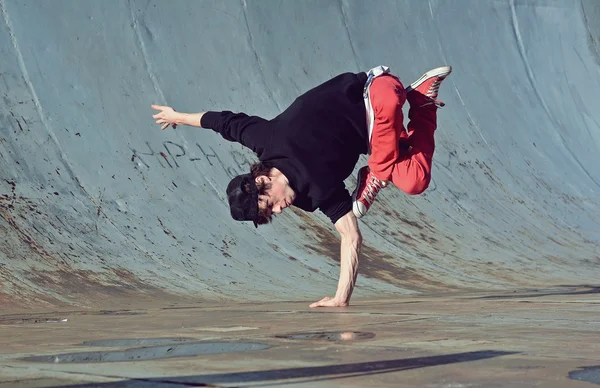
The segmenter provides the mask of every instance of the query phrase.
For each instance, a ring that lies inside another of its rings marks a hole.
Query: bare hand
[[[309,307],[311,308],[322,307],[344,307],[348,306],[348,303],[339,301],[334,298],[329,297],[325,297],[319,301],[311,304]]]
[[[168,126],[172,126],[174,129],[178,126],[176,122],[180,115],[172,108],[168,106],[153,105],[152,104],[152,108],[160,111],[160,112],[152,116],[156,121],[156,124],[162,124],[161,129],[162,130],[166,129]]]

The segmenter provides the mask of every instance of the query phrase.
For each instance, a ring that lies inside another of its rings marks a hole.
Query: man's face
[[[295,193],[288,183],[279,179],[274,179],[264,176],[260,176],[256,180],[271,186],[263,195],[259,195],[259,207],[267,218],[270,218],[272,214],[280,214],[286,208],[292,205],[296,197]]]

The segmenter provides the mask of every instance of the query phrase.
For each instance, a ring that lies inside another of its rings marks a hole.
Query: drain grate
[[[583,367],[583,369],[569,372],[568,377],[573,380],[583,381],[598,384],[600,384],[600,366],[591,366],[589,367]]]
[[[88,341],[83,342],[82,345],[104,347],[140,347],[155,346],[175,344],[186,342],[199,341],[195,338],[186,338],[180,337],[178,338],[155,338],[133,339],[111,339]]]
[[[354,332],[348,331],[346,332],[322,332],[300,333],[296,333],[285,335],[280,336],[276,336],[276,338],[280,338],[300,340],[314,340],[337,341],[363,340],[372,338],[376,337],[374,333],[364,332]]]
[[[198,355],[228,353],[268,349],[269,345],[257,343],[213,342],[197,342],[178,345],[157,346],[129,349],[123,351],[95,352],[88,352],[29,357],[20,359],[24,361],[47,363],[93,363],[116,362],[139,361],[181,357],[192,357]]]

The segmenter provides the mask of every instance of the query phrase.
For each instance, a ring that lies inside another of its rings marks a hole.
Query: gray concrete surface
[[[366,308],[365,301],[437,293],[544,289],[553,294],[569,290],[595,294],[600,264],[600,5],[594,0],[271,1],[0,1],[0,295],[1,319],[25,313],[36,323],[38,314],[67,311],[106,311],[204,301],[223,305],[295,301],[300,312],[311,302],[334,292],[338,275],[338,241],[334,228],[322,214],[288,210],[266,228],[231,222],[224,193],[227,182],[256,159],[251,152],[207,130],[183,128],[161,132],[152,121],[151,103],[168,104],[180,111],[235,110],[272,118],[299,94],[342,71],[362,71],[384,63],[407,84],[432,67],[450,63],[455,71],[442,85],[440,97],[447,105],[439,111],[432,185],[424,195],[410,198],[397,190],[385,190],[361,225],[365,241],[354,302]],[[0,324],[3,338],[16,330]],[[446,354],[441,349],[431,348],[432,355]],[[587,315],[576,326],[591,324]],[[353,190],[354,177],[348,177],[348,189]],[[18,335],[8,343],[18,347]]]
[[[16,314],[0,318],[6,336],[0,337],[0,387],[165,387],[200,386],[223,387],[436,387],[593,387],[600,383],[598,373],[600,362],[598,341],[600,298],[589,290],[569,289],[559,293],[539,292],[517,293],[466,293],[438,295],[413,295],[381,300],[362,299],[348,308],[311,310],[302,302],[236,304],[204,303],[157,306],[137,305],[133,308],[120,308],[104,313],[82,309],[42,314]],[[183,357],[194,346],[213,350],[220,346],[241,349],[250,344],[246,351]],[[131,339],[173,338],[172,344],[134,344]],[[338,333],[333,341],[323,333]],[[94,343],[110,339],[116,343]],[[305,335],[294,339],[299,330]]]

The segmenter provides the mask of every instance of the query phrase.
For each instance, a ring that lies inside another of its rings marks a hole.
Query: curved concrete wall
[[[158,298],[168,294],[249,300],[315,299],[334,292],[338,275],[338,242],[334,228],[322,214],[288,210],[265,229],[231,221],[224,194],[226,183],[255,160],[251,152],[208,130],[186,128],[161,132],[152,121],[151,103],[168,104],[180,111],[235,110],[272,118],[298,95],[339,72],[364,70],[385,63],[406,85],[431,67],[449,63],[455,69],[440,90],[446,107],[440,110],[432,186],[423,196],[409,197],[397,190],[385,190],[361,225],[365,240],[356,297],[430,290],[482,289],[595,283],[600,265],[600,114],[598,110],[600,83],[598,6],[592,1],[559,0],[545,1],[316,1],[164,1],[47,2],[0,0],[0,165],[0,278],[2,282],[0,302],[6,306],[87,305],[113,298]]]

